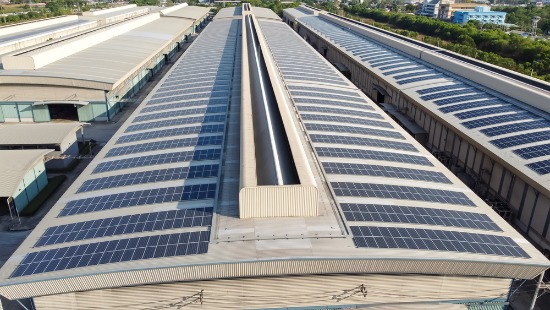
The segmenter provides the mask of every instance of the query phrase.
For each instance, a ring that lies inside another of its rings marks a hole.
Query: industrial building
[[[312,307],[337,308],[383,305],[403,309],[468,309],[471,305],[505,307],[513,279],[531,279],[548,269],[550,262],[491,208],[319,53],[268,9],[244,6],[222,9],[105,146],[0,270],[0,295],[10,299],[32,298],[36,309],[151,309],[174,308],[227,309]]]
[[[404,116],[413,121],[427,132],[429,137],[424,145],[450,169],[460,175],[474,191],[504,217],[512,222],[542,249],[550,249],[550,168],[550,107],[550,87],[548,83],[392,33],[332,14],[303,7],[285,10],[284,19],[321,54],[332,63],[345,68],[351,81],[377,103],[391,105]]]
[[[0,214],[10,213],[10,215],[15,216],[25,208],[28,204],[48,183],[44,164],[45,156],[53,150],[41,149],[36,150],[0,150],[0,168],[2,180],[0,183]]]
[[[189,7],[184,4],[160,10],[131,6],[121,9],[93,12],[77,19],[72,18],[55,19],[33,24],[14,26],[3,38],[10,42],[11,46],[26,47],[3,55],[0,73],[0,122],[46,122],[56,119],[65,119],[85,122],[111,120],[124,106],[166,62],[170,60],[183,43],[204,24],[210,8]],[[26,41],[38,45],[27,46]],[[59,33],[62,37],[53,36],[52,33]]]
[[[483,24],[490,24],[503,25],[505,22],[506,12],[491,11],[491,7],[487,6],[477,6],[472,9],[468,10],[457,10],[455,11],[452,19],[453,23],[464,24],[468,23],[470,21],[477,21]]]
[[[4,124],[0,127],[0,150],[16,150],[39,149],[47,149],[51,151],[48,155],[49,160],[46,164],[46,168],[62,169],[68,167],[75,158],[79,155],[78,136],[83,137],[83,124],[74,122],[76,123],[36,123],[32,124],[26,123]]]

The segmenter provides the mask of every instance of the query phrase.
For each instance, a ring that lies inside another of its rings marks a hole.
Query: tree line
[[[490,29],[479,29],[475,23],[469,23],[464,26],[426,17],[371,9],[364,5],[358,4],[343,8],[346,12],[361,17],[371,19],[379,23],[374,25],[419,40],[471,57],[509,69],[536,77],[543,80],[550,81],[550,42],[539,39],[525,38],[516,34],[509,34],[495,27],[486,27]]]

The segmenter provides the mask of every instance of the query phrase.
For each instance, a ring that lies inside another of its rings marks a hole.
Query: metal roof
[[[111,90],[116,87],[143,65],[153,56],[159,52],[185,31],[192,27],[195,20],[159,18],[134,29],[66,57],[35,70],[0,70],[0,82],[4,84],[19,84],[34,85],[43,84],[46,79],[49,85],[62,85],[75,87]],[[148,44],[143,44],[144,40]]]
[[[166,13],[162,13],[162,15],[168,17],[172,17],[185,18],[195,20],[195,21],[200,19],[209,13],[211,9],[210,7],[191,6],[187,6],[179,5],[183,7],[168,12]],[[162,12],[165,10],[161,11]]]
[[[19,185],[26,173],[39,162],[44,160],[44,156],[54,150],[46,150],[42,149],[40,150],[0,150],[0,197],[12,197],[15,191]]]
[[[400,90],[401,95],[420,103],[439,117],[458,129],[492,154],[538,184],[538,189],[547,192],[550,187],[550,114],[468,80],[414,58],[356,32],[331,22],[321,15],[317,16],[298,17],[299,22],[324,38],[332,42],[344,52],[377,75],[383,76],[387,83]]]
[[[110,287],[206,279],[311,274],[397,273],[471,275],[502,278],[533,277],[547,268],[550,263],[509,225],[312,48],[282,22],[260,18],[256,25],[265,58],[276,78],[271,82],[286,91],[285,103],[296,110],[294,121],[304,130],[299,139],[312,151],[307,154],[320,190],[319,216],[307,217],[238,219],[238,209],[241,81],[241,54],[241,19],[214,19],[66,192],[0,271],[0,293],[12,299]],[[375,229],[380,235],[367,235],[363,229]]]
[[[74,135],[82,127],[82,123],[39,123],[27,124],[23,123],[9,124],[5,123],[0,126],[0,145],[33,145],[56,144],[60,143],[69,135]]]

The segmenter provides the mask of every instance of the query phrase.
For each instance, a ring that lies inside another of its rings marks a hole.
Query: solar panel
[[[340,94],[342,95],[360,98],[362,97],[357,93],[352,91],[347,91],[332,89],[315,87],[307,86],[291,85],[287,85],[287,88],[291,90],[300,90],[317,92],[322,93]]]
[[[464,193],[452,191],[436,189],[416,187],[368,183],[336,182],[331,182],[332,188],[337,196],[364,197],[371,197],[391,199],[400,199],[418,201],[423,201],[444,204],[451,204],[475,207],[475,203],[470,200]]]
[[[496,124],[515,121],[528,119],[532,119],[535,117],[529,113],[517,113],[515,114],[503,115],[499,116],[495,116],[463,122],[462,125],[470,129],[482,127]]]
[[[463,84],[450,84],[452,85],[447,85],[434,87],[426,88],[418,90],[417,89],[417,93],[421,95],[437,92],[447,90],[458,89],[463,88],[466,86]]]
[[[186,209],[128,215],[74,223],[63,225],[50,227],[39,239],[33,247],[38,247],[69,242],[127,234],[191,227],[206,227],[211,225],[213,207],[206,208]]]
[[[213,107],[203,108],[188,109],[172,111],[151,114],[141,115],[135,118],[131,123],[136,123],[146,121],[169,118],[173,117],[194,115],[201,114],[206,114],[225,113],[227,109],[226,106],[217,106]]]
[[[467,109],[471,109],[481,107],[500,105],[505,104],[495,99],[490,99],[488,100],[487,100],[471,102],[455,104],[448,106],[443,107],[438,109],[443,113],[449,113]]]
[[[119,144],[153,139],[167,137],[203,133],[220,133],[224,132],[225,126],[224,124],[215,124],[213,125],[190,126],[186,127],[175,128],[132,134],[127,134],[122,136],[117,140],[115,144]]]
[[[494,98],[484,93],[480,93],[471,95],[454,96],[450,98],[446,98],[433,101],[433,103],[439,106],[447,105],[449,104],[475,100],[482,99],[494,99]]]
[[[520,248],[511,238],[502,236],[468,233],[456,231],[451,231],[420,229],[389,227],[359,226],[352,226],[351,229],[354,236],[354,242],[357,247],[378,248],[393,248],[423,250],[431,250],[492,255],[507,256],[525,258],[531,257]]]
[[[226,116],[225,114],[220,114],[216,115],[211,115],[192,117],[184,117],[172,119],[168,119],[133,125],[128,126],[124,132],[131,132],[166,127],[198,123],[208,123],[225,122]]]
[[[224,99],[218,99],[202,100],[198,100],[181,102],[177,102],[162,104],[157,105],[143,108],[140,112],[140,114],[158,111],[177,109],[182,108],[199,106],[208,105],[227,105],[228,100]]]
[[[434,79],[445,78],[445,75],[441,74],[430,74],[432,75],[428,75],[420,77],[413,78],[402,80],[397,81],[397,84],[402,85],[404,85],[417,82],[430,80]]]
[[[482,129],[479,131],[487,136],[491,137],[501,135],[529,130],[550,127],[550,123],[545,120],[538,120],[536,121],[530,121],[521,123],[517,123]]]
[[[106,158],[111,157],[131,154],[177,148],[193,146],[200,146],[221,145],[223,140],[223,136],[220,135],[216,136],[208,136],[189,138],[168,140],[137,144],[135,145],[123,146],[110,149],[105,156]]]
[[[393,129],[393,127],[390,123],[378,121],[356,118],[337,116],[317,114],[299,114],[303,121],[315,121],[334,122],[346,124],[355,124],[371,126],[385,128],[389,128]]]
[[[494,231],[502,231],[499,226],[495,223],[485,214],[476,213],[441,209],[403,206],[370,204],[340,204],[347,221],[381,222],[394,223],[405,223],[454,227],[467,228]]]
[[[355,102],[358,98],[346,96],[329,94],[325,93],[316,92],[296,91],[291,90],[290,92],[292,96],[311,97],[319,98],[323,98],[339,100],[350,101]],[[361,99],[361,101],[365,102],[365,101]]]
[[[382,67],[379,67],[379,70],[385,71],[386,70],[397,68],[401,68],[405,66],[409,66],[414,65],[416,66],[416,64],[412,62],[405,60],[403,60],[398,63]]]
[[[343,80],[338,79],[320,78],[308,76],[306,76],[302,74],[298,75],[286,74],[282,73],[285,80],[296,80],[301,82],[305,81],[312,82],[325,83],[335,85],[340,85],[344,86],[348,85],[348,84],[344,82],[339,82]],[[317,75],[311,75],[314,76],[319,76]]]
[[[492,140],[489,142],[499,148],[507,148],[524,144],[532,143],[541,141],[550,140],[550,130],[546,131],[536,132],[516,135],[508,137]]]
[[[550,160],[543,160],[541,161],[540,161],[528,164],[527,166],[534,171],[541,175],[544,175],[550,173]]]
[[[397,153],[393,153],[380,151],[342,148],[316,147],[315,149],[319,157],[351,158],[360,159],[368,159],[382,161],[396,162],[427,166],[434,166],[426,157]]]
[[[477,90],[470,88],[466,88],[468,89],[451,90],[451,91],[440,92],[432,94],[424,95],[420,97],[422,100],[426,100],[427,101],[436,99],[441,98],[454,96],[459,95],[475,93],[476,91]],[[465,85],[461,85],[462,88]]]
[[[315,106],[297,106],[297,109],[301,112],[317,112],[333,114],[351,115],[356,116],[373,118],[384,119],[381,115],[373,113],[366,112],[354,110],[341,109],[321,107]]]
[[[228,92],[213,92],[203,93],[188,95],[177,95],[168,97],[164,97],[155,99],[152,99],[147,102],[147,105],[152,105],[171,102],[187,100],[210,99],[218,98],[222,98],[227,101],[228,99]]]
[[[191,161],[212,160],[220,159],[221,155],[221,149],[217,148],[218,149],[209,149],[167,153],[150,155],[125,159],[109,161],[98,164],[91,174],[124,169],[125,169],[170,163]]]
[[[374,110],[371,106],[367,105],[367,101],[364,101],[364,104],[349,103],[345,102],[337,101],[333,101],[320,99],[304,98],[297,97],[292,99],[295,103],[314,104],[319,104],[332,106],[339,107],[347,107],[373,111]],[[362,101],[360,100],[355,100],[358,101]]]
[[[420,76],[425,75],[429,73],[434,73],[434,71],[432,70],[423,70],[415,69],[419,71],[417,71],[405,74],[398,75],[393,77],[394,79],[399,80],[412,77]]]
[[[319,131],[347,133],[366,135],[384,137],[398,139],[406,139],[398,132],[375,129],[358,127],[338,125],[328,124],[306,123],[305,125],[306,129],[313,131]]]
[[[85,192],[105,189],[110,188],[128,186],[133,185],[159,182],[173,180],[177,180],[201,178],[217,177],[219,166],[217,165],[197,165],[199,166],[181,167],[140,172],[111,176],[86,180],[76,192]]]
[[[398,61],[402,61],[403,59],[402,57],[398,56],[394,57],[391,57],[375,61],[370,61],[370,66],[374,68],[382,66],[389,64],[392,64]]]
[[[78,214],[130,207],[135,206],[163,203],[169,202],[182,201],[213,199],[215,196],[217,185],[216,183],[211,183],[207,184],[200,184],[176,187],[157,188],[153,189],[120,193],[116,194],[99,196],[88,198],[69,201],[65,207],[60,212],[59,217],[68,216]]]
[[[328,135],[315,134],[311,134],[310,137],[312,142],[319,143],[341,144],[350,145],[366,146],[402,150],[406,151],[419,152],[413,145],[407,143],[388,141],[374,139],[368,138],[363,138],[346,136]]]
[[[453,183],[445,177],[443,173],[416,169],[377,165],[346,163],[324,162],[323,167],[327,174],[355,175],[360,176],[366,176],[390,178],[410,179],[412,180],[441,183],[450,184]]]
[[[191,232],[139,237],[86,244],[28,253],[9,278],[62,270],[120,262],[154,258],[200,254],[206,253],[208,249],[209,231],[196,231]]]
[[[550,144],[542,144],[544,145],[540,145],[529,147],[513,150],[514,153],[519,156],[525,159],[529,159],[550,155]]]
[[[495,114],[514,112],[518,112],[522,110],[510,105],[507,106],[495,107],[494,107],[478,109],[470,111],[462,112],[454,114],[457,118],[462,119],[466,119]]]

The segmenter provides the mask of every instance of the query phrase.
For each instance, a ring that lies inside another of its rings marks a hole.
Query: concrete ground
[[[54,193],[50,196],[33,216],[20,218],[21,224],[17,219],[12,220],[9,215],[0,216],[0,269],[6,261],[15,251],[46,214],[54,205],[68,188],[93,159],[93,155],[86,158],[83,158],[73,171],[63,173],[67,178]],[[98,145],[93,150],[93,154],[97,154],[101,149],[151,91],[190,45],[196,37],[195,35],[191,37],[189,42],[183,45],[181,50],[136,94],[134,103],[126,105],[121,112],[114,116],[110,122],[92,122],[88,125],[84,127],[84,140],[94,139]],[[22,300],[24,307],[15,301],[10,301],[0,296],[0,310],[25,310],[25,308],[32,309],[30,300]],[[59,173],[48,173],[48,176],[52,176],[59,175]]]

